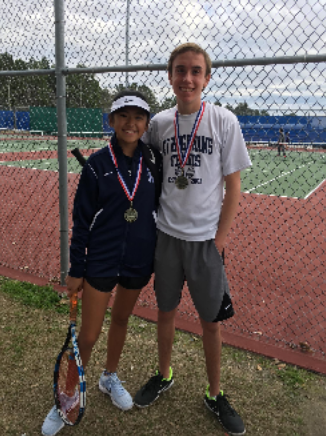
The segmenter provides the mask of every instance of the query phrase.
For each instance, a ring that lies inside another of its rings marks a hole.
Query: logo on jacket
[[[154,179],[149,169],[147,167],[147,172],[148,182],[150,183],[154,183]]]

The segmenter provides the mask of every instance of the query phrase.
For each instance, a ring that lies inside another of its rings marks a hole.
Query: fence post
[[[58,139],[58,152],[59,174],[59,202],[60,224],[60,279],[61,285],[64,285],[64,281],[68,271],[68,262],[69,258],[68,253],[69,249],[68,226],[68,189],[67,166],[67,132],[66,109],[66,79],[62,72],[65,67],[64,36],[64,0],[54,0],[55,22],[55,63],[56,85],[56,99],[57,117]]]

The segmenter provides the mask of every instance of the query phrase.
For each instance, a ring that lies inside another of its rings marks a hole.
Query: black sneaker
[[[155,375],[149,379],[149,380],[136,394],[134,398],[134,404],[141,408],[146,407],[152,404],[159,396],[163,392],[169,389],[174,383],[172,370],[170,367],[170,375],[169,379],[165,379],[157,370]]]
[[[241,418],[238,414],[230,405],[223,393],[223,391],[220,391],[220,394],[215,397],[209,397],[208,387],[206,393],[204,400],[204,402],[208,408],[210,410],[216,415],[220,423],[229,435],[236,436],[240,436],[245,434],[246,432],[244,424]]]

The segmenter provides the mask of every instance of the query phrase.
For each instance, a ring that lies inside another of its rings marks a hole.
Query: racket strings
[[[78,419],[80,404],[80,387],[78,370],[73,352],[73,350],[69,349],[62,356],[59,371],[57,389],[57,397],[60,405],[60,409],[70,422],[75,423]]]

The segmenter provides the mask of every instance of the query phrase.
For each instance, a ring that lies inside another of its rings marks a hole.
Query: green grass
[[[69,301],[64,295],[60,295],[54,290],[52,286],[39,286],[26,282],[22,282],[8,279],[0,276],[0,290],[14,300],[32,308],[50,310],[50,309],[62,314],[69,314]],[[79,301],[79,310],[81,305]]]
[[[68,300],[59,296],[50,286],[41,287],[0,277],[0,420],[1,436],[19,435],[33,436],[39,435],[43,420],[53,403],[52,390],[52,373],[55,359],[64,341],[68,325]],[[226,435],[216,420],[203,405],[203,396],[207,382],[201,337],[177,330],[174,343],[172,363],[175,377],[175,385],[152,406],[143,410],[134,409],[125,413],[113,406],[109,399],[98,391],[98,378],[104,364],[106,353],[106,339],[110,324],[110,310],[108,310],[103,325],[103,330],[95,347],[86,372],[87,386],[87,408],[85,417],[77,429],[67,427],[62,430],[61,435],[106,436],[110,434],[148,436],[152,435],[183,436],[221,436]],[[222,387],[233,405],[245,420],[248,436],[325,436],[326,420],[326,377],[281,362],[224,345],[222,356]],[[157,367],[156,324],[131,316],[128,331],[128,335],[119,366],[119,374],[126,382],[125,386],[133,395]],[[77,320],[80,326],[80,313]]]

